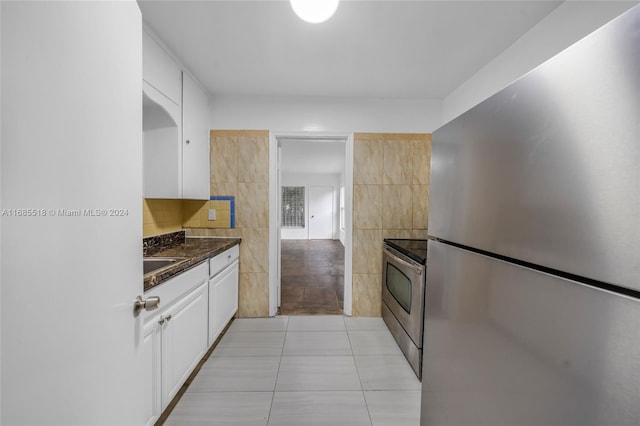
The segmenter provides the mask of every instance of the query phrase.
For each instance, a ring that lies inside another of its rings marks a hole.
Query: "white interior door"
[[[278,141],[277,154],[277,188],[278,194],[277,203],[277,208],[275,214],[277,218],[277,225],[276,229],[277,235],[277,266],[276,270],[277,286],[277,307],[281,307],[281,244],[282,234],[281,230],[282,224],[281,204],[282,200],[282,172],[281,168],[282,156],[282,148],[280,143]]]
[[[309,193],[309,239],[333,239],[333,223],[335,207],[334,204],[334,187],[330,186],[310,186]]]
[[[133,300],[142,290],[142,21],[137,2],[2,2],[1,6],[2,70],[2,112],[1,205],[8,212],[2,215],[1,301],[2,321],[2,410],[0,423],[8,425],[143,425],[145,364],[142,349],[143,331],[141,317],[133,318]]]

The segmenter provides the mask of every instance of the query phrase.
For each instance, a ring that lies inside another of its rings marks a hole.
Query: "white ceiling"
[[[287,0],[227,0],[191,1],[139,0],[144,20],[156,34],[206,87],[212,95],[380,97],[389,98],[425,98],[442,99],[520,37],[562,2],[545,0],[487,1],[442,1],[416,0],[410,1],[342,0],[334,17],[322,24],[308,24],[296,18]]]
[[[283,173],[318,174],[339,174],[343,172],[345,168],[345,150],[346,146],[344,141],[332,141],[326,140],[320,141],[298,140],[281,141],[281,168]]]
[[[319,96],[385,98],[442,99],[504,50],[559,5],[561,1],[537,0],[494,1],[370,0],[342,0],[335,15],[326,23],[313,25],[296,18],[287,0],[217,0],[195,1],[139,0],[144,21],[175,55],[205,86],[212,95],[243,96]],[[341,173],[344,168],[344,142],[285,141],[282,152],[283,173]]]

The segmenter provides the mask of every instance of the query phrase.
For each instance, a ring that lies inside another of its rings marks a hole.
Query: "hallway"
[[[325,315],[330,314],[341,315],[343,311],[344,289],[344,248],[339,240],[281,240],[281,298],[280,315]]]

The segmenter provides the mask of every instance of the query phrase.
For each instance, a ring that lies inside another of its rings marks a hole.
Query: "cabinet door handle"
[[[173,315],[169,315],[165,317],[163,316],[161,316],[159,321],[157,322],[162,325],[166,321],[167,321],[171,320],[172,316]]]
[[[186,144],[190,144],[190,140],[186,140]]]
[[[157,308],[160,302],[160,297],[156,296],[150,297],[146,300],[142,299],[142,296],[138,296],[134,301],[134,316],[138,316],[142,309],[149,311],[153,310]]]

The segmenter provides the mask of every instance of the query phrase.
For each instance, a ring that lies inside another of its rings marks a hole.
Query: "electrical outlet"
[[[215,221],[216,219],[216,210],[214,209],[209,209],[208,212],[208,220],[211,221]]]

